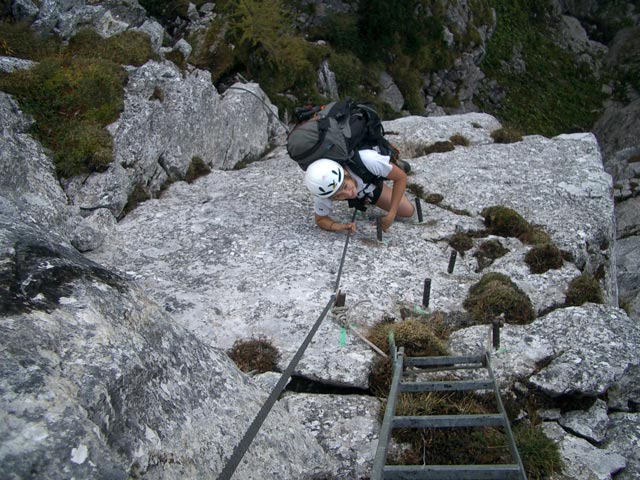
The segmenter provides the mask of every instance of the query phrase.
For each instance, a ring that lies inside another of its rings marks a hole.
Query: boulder
[[[144,476],[161,479],[196,479],[216,477],[264,401],[267,394],[237,369],[228,357],[177,324],[136,285],[82,256],[67,244],[52,237],[47,230],[25,224],[5,211],[0,214],[0,351],[1,363],[0,434],[3,440],[0,455],[3,474],[9,478],[102,478],[123,479]],[[337,467],[318,444],[283,407],[276,404],[237,471],[238,477],[249,479],[280,478],[294,480],[334,475]]]
[[[14,98],[0,91],[0,172],[0,200],[3,211],[12,210],[17,219],[28,224],[37,225],[47,228],[50,232],[64,237],[71,235],[67,223],[70,218],[79,213],[68,206],[65,194],[56,179],[51,159],[40,143],[34,140],[28,132],[33,121],[31,117],[23,114]]]
[[[182,72],[171,62],[150,61],[139,68],[131,68],[125,92],[125,108],[119,119],[108,127],[114,139],[114,161],[105,172],[96,172],[89,176],[79,176],[64,181],[65,189],[73,204],[88,208],[107,208],[118,218],[136,190],[145,198],[157,196],[170,182],[184,179],[191,164],[198,159],[209,167],[230,169],[241,163],[247,163],[259,159],[271,145],[282,127],[274,116],[277,112],[256,84],[238,84],[221,96],[212,85],[209,72],[196,69],[190,72]]]

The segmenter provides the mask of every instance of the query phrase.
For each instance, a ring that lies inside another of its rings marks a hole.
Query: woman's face
[[[354,179],[350,177],[346,177],[338,191],[330,198],[335,201],[343,200],[352,199],[356,198],[357,194],[357,188],[356,183]]]

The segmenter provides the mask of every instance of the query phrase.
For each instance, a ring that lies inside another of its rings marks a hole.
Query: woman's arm
[[[354,233],[356,231],[356,227],[355,223],[350,223],[344,224],[337,222],[333,220],[328,216],[321,216],[315,213],[315,220],[317,225],[324,230],[331,231],[342,231]]]
[[[393,182],[393,184],[390,205],[389,204],[388,214],[382,218],[382,227],[383,231],[387,231],[395,219],[398,212],[399,205],[403,198],[407,183],[407,176],[404,171],[394,164],[392,164],[392,169],[386,178]]]

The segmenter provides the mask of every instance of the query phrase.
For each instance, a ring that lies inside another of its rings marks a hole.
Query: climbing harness
[[[462,480],[492,479],[499,480],[507,479],[526,480],[526,473],[517,449],[506,411],[500,397],[500,392],[491,365],[489,350],[477,356],[449,356],[407,357],[404,353],[404,347],[397,349],[391,331],[389,340],[393,364],[393,376],[375,456],[371,480],[414,479]],[[501,426],[506,436],[513,463],[505,464],[456,465],[387,465],[387,456],[392,430],[402,428],[418,429],[437,428],[473,428]],[[489,390],[494,392],[498,413],[492,414],[427,415],[421,416],[395,416],[398,393],[483,391]],[[411,374],[415,376],[416,372],[429,373],[464,369],[478,371],[485,368],[488,374],[471,380],[423,381],[410,381],[408,368],[412,368]]]

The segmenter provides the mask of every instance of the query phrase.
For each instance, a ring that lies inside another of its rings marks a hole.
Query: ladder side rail
[[[404,347],[400,347],[394,356],[393,375],[384,417],[380,431],[372,473],[371,480],[383,480],[383,470],[386,464],[388,450],[391,437],[392,421],[395,414],[397,400],[397,396],[404,366]]]
[[[499,410],[504,417],[504,426],[507,436],[509,444],[509,449],[514,459],[520,467],[520,480],[527,480],[526,472],[516,445],[515,440],[505,408],[501,398],[498,385],[491,364],[489,351],[485,353],[486,359],[486,367],[489,373],[490,378],[494,384],[494,391],[496,400]]]

